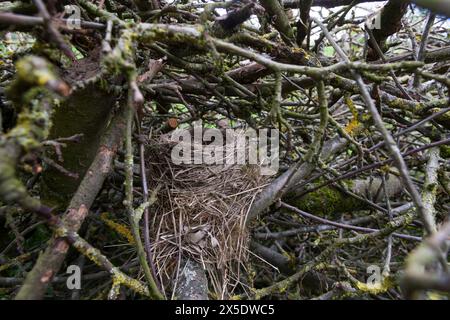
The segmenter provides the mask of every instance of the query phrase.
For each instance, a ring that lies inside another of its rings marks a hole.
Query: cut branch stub
[[[186,259],[188,260],[183,261],[184,263],[180,269],[179,279],[178,284],[176,290],[176,296],[178,300],[208,300],[208,284],[205,271],[199,263],[194,261],[190,259]]]

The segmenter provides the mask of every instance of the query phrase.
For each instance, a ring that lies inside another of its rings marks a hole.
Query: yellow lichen
[[[51,81],[56,79],[56,76],[51,67],[44,59],[32,56],[28,56],[16,62],[16,68],[18,76],[22,79],[30,83],[36,84],[40,86],[44,86]]]
[[[129,243],[133,245],[135,244],[135,241],[131,231],[128,227],[122,224],[116,222],[108,218],[108,213],[104,212],[106,213],[102,213],[100,217],[103,222],[110,228],[115,231],[123,237],[126,238]]]
[[[367,284],[359,281],[355,281],[355,285],[358,290],[375,295],[383,293],[390,289],[393,286],[392,281],[389,280],[389,277],[384,277],[382,281],[378,281],[372,284]]]
[[[113,281],[118,284],[120,283],[121,284],[127,287],[132,289],[138,293],[139,293],[145,296],[149,296],[150,294],[148,288],[138,281],[123,274],[119,269],[115,268],[114,268],[110,271],[112,271],[114,280]]]
[[[352,99],[348,96],[345,98],[345,102],[349,108],[352,114],[352,119],[347,125],[344,129],[344,130],[347,134],[352,135],[355,133],[356,129],[360,127],[360,123],[358,119],[358,112],[354,103]]]
[[[360,124],[358,120],[354,118],[348,123],[344,129],[347,134],[352,135],[354,134],[355,129],[359,127],[359,123]]]

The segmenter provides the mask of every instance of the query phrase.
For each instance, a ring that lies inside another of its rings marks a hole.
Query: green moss
[[[23,112],[19,115],[16,127],[8,133],[7,137],[10,138],[15,139],[22,148],[26,152],[38,147],[40,144],[40,140],[44,139],[48,134],[48,128],[50,124],[49,115],[46,111],[37,111],[31,113],[27,112]]]
[[[446,129],[450,129],[450,112],[447,112],[443,114],[436,118],[436,122],[445,127]],[[436,113],[441,111],[441,109],[437,108],[435,108],[430,110],[430,113]]]
[[[32,56],[27,56],[17,62],[16,65],[17,78],[30,84],[35,84],[39,86],[44,86],[50,81],[56,79],[56,74],[52,66],[42,59]]]
[[[289,199],[289,203],[304,211],[322,216],[332,216],[338,213],[356,210],[364,208],[364,203],[352,197],[345,194],[334,188],[326,186],[315,191],[309,193],[297,199]]]
[[[195,45],[199,47],[204,47],[208,44],[206,44],[205,28],[199,25],[195,30],[197,32],[176,32],[168,27],[151,28],[151,29],[144,27],[138,27],[136,34],[137,33],[142,41],[150,43],[160,40],[164,40],[169,42],[178,43],[188,43],[191,45]],[[198,34],[195,33],[198,32]]]
[[[419,103],[415,104],[411,104],[407,103],[410,101],[403,99],[399,98],[395,98],[385,102],[391,107],[391,108],[404,110],[409,111],[413,113],[419,113],[423,110],[424,106],[423,105]]]
[[[440,145],[440,154],[442,158],[446,159],[450,158],[450,146],[446,145],[442,145],[441,147]]]

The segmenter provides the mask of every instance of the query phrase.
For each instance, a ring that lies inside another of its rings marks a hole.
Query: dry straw
[[[217,298],[228,298],[241,283],[241,273],[248,258],[248,234],[245,228],[245,220],[250,206],[261,189],[268,181],[268,177],[260,174],[260,167],[256,165],[240,165],[174,164],[171,158],[171,149],[177,143],[164,136],[150,141],[147,146],[147,159],[148,177],[150,188],[159,187],[158,200],[151,208],[152,219],[151,230],[154,259],[158,275],[166,290],[172,291],[177,283],[181,257],[188,257],[200,263],[207,272],[210,288]]]

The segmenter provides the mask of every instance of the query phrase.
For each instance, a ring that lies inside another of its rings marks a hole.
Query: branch
[[[252,205],[247,216],[246,225],[260,215],[276,201],[281,198],[300,181],[310,175],[316,167],[317,162],[320,158],[324,160],[343,149],[348,143],[347,139],[337,138],[329,140],[324,144],[322,140],[324,136],[328,117],[328,112],[323,82],[319,82],[317,86],[318,92],[321,118],[319,128],[316,133],[314,140],[310,147],[303,163],[299,161],[277,178],[270,183],[258,196],[258,197]]]
[[[94,159],[73,197],[63,218],[64,222],[69,225],[71,232],[77,232],[81,226],[89,209],[101,188],[105,179],[109,174],[113,167],[113,159],[122,140],[125,124],[124,108],[113,118],[101,141],[100,146]],[[47,248],[39,257],[33,268],[27,275],[25,282],[17,294],[16,299],[29,299],[33,300],[42,299],[45,293],[47,287],[60,268],[67,254],[68,248],[68,244],[64,238],[58,237],[51,240]]]
[[[0,137],[0,198],[7,203],[15,203],[32,212],[50,213],[50,209],[42,205],[39,200],[30,196],[22,182],[16,176],[16,166],[23,155],[40,147],[40,142],[47,137],[50,125],[50,120],[53,109],[53,105],[59,94],[68,95],[69,87],[57,77],[51,65],[44,59],[34,56],[28,56],[16,62],[16,77],[8,89],[7,93],[11,100],[14,101],[20,113],[17,121],[17,125],[6,134]]]
[[[284,41],[288,44],[294,39],[294,34],[292,28],[291,28],[289,19],[283,9],[283,7],[278,0],[260,0],[260,2],[271,19],[272,22],[275,27],[280,33]]]
[[[387,49],[385,47],[385,42],[388,37],[396,33],[400,30],[401,26],[401,20],[405,13],[407,12],[409,1],[401,0],[390,0],[383,8],[381,12],[378,17],[378,12],[373,19],[379,19],[380,27],[372,30],[373,37],[376,42],[384,53]],[[378,54],[371,40],[369,40],[369,45],[370,49],[368,53],[368,60],[372,61],[378,58]]]
[[[212,27],[213,35],[217,36],[222,38],[230,35],[236,31],[237,27],[249,19],[252,14],[256,13],[263,14],[263,9],[258,6],[255,2],[245,3],[242,7],[239,7],[229,11],[228,13],[217,18],[216,19]]]
[[[124,203],[128,213],[134,239],[139,260],[142,267],[150,289],[150,296],[155,299],[160,300],[164,299],[157,286],[148,264],[146,255],[140,236],[139,222],[143,212],[145,209],[139,214],[138,210],[133,208],[133,154],[132,137],[133,121],[136,110],[143,102],[143,98],[137,86],[136,81],[136,70],[130,70],[128,76],[129,85],[128,92],[128,104],[126,110],[125,153],[125,199]]]
[[[312,5],[313,7],[317,7],[332,8],[340,6],[345,6],[349,5],[354,2],[355,4],[366,3],[378,2],[382,2],[382,0],[327,0],[313,0],[313,4]],[[287,8],[296,9],[303,0],[283,0],[282,2],[284,7]]]
[[[175,291],[175,295],[178,300],[208,300],[208,283],[205,272],[201,264],[191,259],[187,258],[181,268],[178,281],[176,285]]]
[[[426,167],[425,176],[425,182],[423,187],[422,198],[424,209],[425,218],[428,222],[427,223],[431,228],[433,232],[436,232],[437,230],[435,218],[435,210],[434,206],[436,201],[436,197],[438,186],[438,176],[437,172],[439,168],[439,155],[440,151],[439,147],[435,147],[428,150],[428,162]]]
[[[300,16],[296,24],[297,26],[297,30],[296,41],[298,46],[301,47],[304,40],[308,34],[310,21],[309,20],[309,14],[313,1],[314,0],[307,0],[305,1],[300,1],[299,6]]]
[[[42,0],[33,0],[41,15],[43,19],[44,25],[46,29],[50,39],[50,41],[54,42],[59,49],[69,58],[73,61],[77,60],[70,46],[66,42],[63,37],[54,24],[52,18],[47,10],[46,6]]]
[[[446,242],[448,242],[450,234],[450,222],[445,223],[439,231],[433,234],[430,238],[425,241],[411,253],[407,260],[405,275],[401,283],[403,289],[407,298],[420,298],[419,294],[420,290],[432,289],[441,291],[450,292],[450,277],[447,269],[445,269],[447,265],[447,261],[446,257],[448,248]],[[435,274],[426,271],[428,266],[435,264],[438,260],[445,267],[440,274]]]
[[[364,242],[370,239],[380,238],[393,233],[396,230],[409,224],[413,219],[414,215],[410,212],[409,212],[389,222],[386,227],[377,231],[367,234],[359,235],[352,238],[342,238],[336,239],[334,243],[330,245],[324,250],[314,259],[308,262],[297,272],[291,276],[266,288],[254,290],[249,297],[251,299],[260,299],[272,294],[285,291],[289,287],[299,280],[307,273],[313,270],[332,254],[336,252],[337,249],[347,244],[355,244]]]
[[[44,18],[40,17],[30,16],[18,14],[8,13],[0,13],[0,24],[9,25],[7,26],[14,25],[33,26],[40,25],[44,25]],[[86,21],[80,21],[80,27],[87,29],[92,29],[101,30],[105,29],[105,25],[101,23]],[[69,20],[67,19],[55,19],[54,21],[65,25]]]
[[[422,200],[419,193],[414,185],[405,162],[397,145],[391,134],[386,128],[380,115],[360,75],[356,71],[351,70],[352,75],[354,78],[360,89],[362,98],[363,99],[371,114],[377,128],[383,137],[386,146],[398,169],[403,182],[404,182],[405,186],[409,192],[424,225],[426,231],[432,235],[433,229],[426,217],[426,213],[423,206]],[[321,27],[327,38],[341,58],[346,62],[351,62],[345,54],[341,48],[337,44],[326,28],[321,22],[314,18],[313,21]]]

